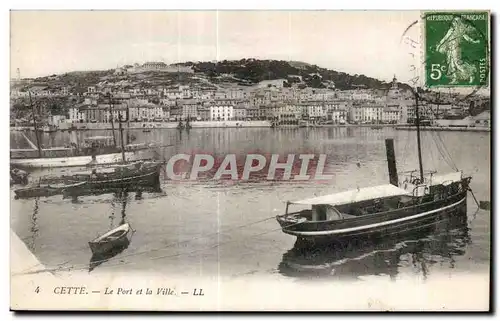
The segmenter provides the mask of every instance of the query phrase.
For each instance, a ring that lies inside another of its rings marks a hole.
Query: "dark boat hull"
[[[323,227],[320,222],[308,230],[307,228],[301,228],[301,223],[289,228],[283,226],[283,222],[281,222],[284,232],[291,235],[297,236],[297,242],[306,246],[314,246],[336,242],[364,242],[368,240],[374,240],[386,238],[391,235],[402,235],[425,229],[430,229],[441,222],[466,210],[466,190],[443,202],[430,203],[394,211],[390,215],[381,215],[377,219],[377,215],[370,215],[365,222],[361,221],[350,223],[348,219],[342,225],[338,224],[336,226],[325,223]]]
[[[32,188],[27,188],[23,189],[15,190],[15,199],[24,198],[44,197],[48,197],[60,194],[62,193],[63,188],[43,187],[34,187]]]
[[[121,189],[130,187],[145,186],[155,186],[159,185],[160,181],[159,177],[160,173],[159,170],[156,169],[149,172],[143,174],[126,177],[119,178],[115,179],[101,180],[89,180],[85,182],[81,185],[70,188],[65,189],[64,193],[70,195],[82,193],[86,191],[100,190],[115,189]]]
[[[128,235],[124,235],[124,236],[118,239],[104,243],[95,243],[89,242],[89,246],[94,256],[95,255],[105,255],[110,252],[114,249],[123,247],[129,243],[130,241],[127,236]]]
[[[160,184],[149,186],[144,186],[132,184],[124,188],[123,187],[113,188],[91,189],[69,189],[63,191],[63,198],[78,196],[83,196],[98,195],[114,193],[129,193],[133,192],[138,193],[161,193],[162,191]]]
[[[405,254],[417,255],[420,260],[431,265],[440,260],[452,260],[456,256],[461,256],[465,254],[465,249],[470,238],[466,210],[453,215],[449,215],[442,221],[436,224],[421,228],[404,234],[386,237],[375,242],[371,239],[364,242],[345,242],[331,243],[327,246],[310,248],[305,248],[302,243],[297,241],[293,248],[284,253],[282,260],[278,267],[278,272],[289,277],[332,276],[350,279],[356,279],[361,276],[370,275],[383,275],[396,276],[400,267],[401,261]],[[431,256],[418,255],[426,252]]]

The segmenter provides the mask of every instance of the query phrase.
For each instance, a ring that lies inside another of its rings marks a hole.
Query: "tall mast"
[[[112,127],[112,133],[114,145],[116,148],[117,146],[115,134],[114,122],[113,117],[114,119],[112,104],[112,100],[111,93],[109,93],[109,105],[110,119]]]
[[[120,112],[119,115],[119,124],[120,138],[121,144],[122,160],[124,164],[126,162],[125,155],[124,137],[123,136],[122,120],[122,116]]]
[[[36,120],[35,115],[35,109],[33,103],[32,104],[31,92],[28,90],[30,104],[32,111],[32,115],[34,127],[36,141],[39,154],[39,157],[42,158],[42,151],[38,135],[38,129]]]
[[[415,94],[415,98],[416,110],[415,108],[416,116],[417,136],[418,157],[419,162],[420,178],[420,179],[423,184],[424,177],[422,160],[421,147],[420,126],[419,108],[418,93],[418,87]]]

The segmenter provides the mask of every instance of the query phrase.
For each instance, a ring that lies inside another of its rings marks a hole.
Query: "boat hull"
[[[310,246],[314,246],[336,242],[347,242],[354,243],[385,238],[392,235],[400,235],[414,232],[420,230],[432,228],[441,222],[464,212],[466,212],[467,197],[466,190],[452,197],[445,202],[438,202],[435,204],[422,205],[418,207],[401,209],[400,211],[393,211],[391,218],[387,220],[387,216],[382,216],[377,220],[375,215],[366,218],[372,220],[368,222],[354,222],[350,225],[347,219],[343,226],[339,225],[335,226],[321,226],[319,222],[314,229],[307,229],[301,228],[300,224],[288,228],[279,221],[282,226],[283,232],[297,237],[297,241],[303,245]]]
[[[18,168],[34,169],[35,168],[46,168],[69,167],[75,167],[86,166],[91,164],[104,165],[108,165],[117,164],[123,162],[122,152],[118,153],[115,153],[96,155],[94,163],[91,155],[81,156],[46,158],[11,159],[10,162],[11,166]],[[156,153],[152,150],[146,150],[130,151],[125,152],[125,159],[130,162],[150,159],[155,157]]]
[[[103,243],[101,243],[89,242],[89,246],[93,255],[104,255],[111,252],[113,249],[118,248],[122,248],[126,246],[130,243],[129,234],[130,236],[131,232],[126,232],[128,233],[123,236],[115,240]]]
[[[20,189],[14,191],[15,195],[15,199],[23,198],[24,199],[28,198],[43,197],[48,197],[62,194],[66,188],[75,188],[83,184],[81,183],[77,183],[72,185],[64,185],[59,187],[49,186],[31,187]]]
[[[44,197],[48,197],[56,195],[62,193],[63,188],[41,187],[39,188],[37,187],[33,188],[30,188],[15,190],[15,199],[24,198]]]
[[[122,247],[127,245],[130,241],[129,237],[132,235],[132,231],[128,223],[118,227],[114,230],[112,230],[107,233],[88,243],[93,255],[103,255],[113,250],[113,249]],[[113,234],[115,234],[120,232],[120,236],[113,237]]]
[[[160,182],[159,177],[160,173],[159,169],[155,169],[148,172],[140,175],[136,175],[128,177],[124,177],[116,179],[102,180],[90,180],[83,183],[83,184],[67,188],[63,191],[65,195],[76,195],[95,190],[118,189],[123,188],[143,186],[158,186]]]

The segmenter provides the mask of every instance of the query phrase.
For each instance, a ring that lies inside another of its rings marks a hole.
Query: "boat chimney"
[[[394,148],[394,144],[393,139],[387,139],[385,140],[386,148],[387,160],[388,166],[388,170],[389,174],[390,184],[397,186],[399,185],[398,182],[398,178]]]

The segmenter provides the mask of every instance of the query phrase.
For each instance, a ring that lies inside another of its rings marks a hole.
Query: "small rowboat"
[[[94,255],[99,254],[103,254],[108,252],[129,242],[128,235],[132,230],[129,223],[125,223],[106,233],[89,242],[89,246],[91,250]]]

